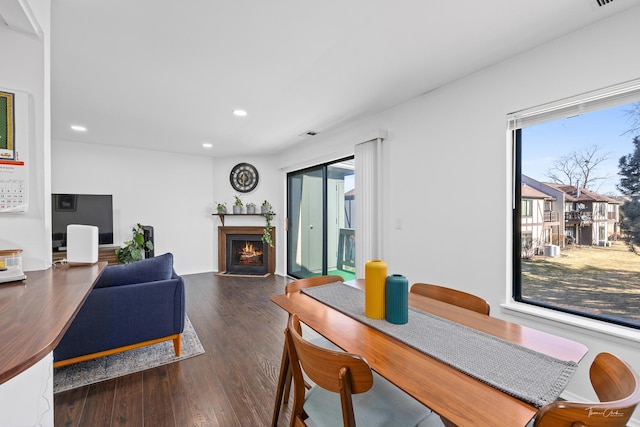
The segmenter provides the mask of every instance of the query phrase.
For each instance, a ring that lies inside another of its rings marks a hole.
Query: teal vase
[[[398,274],[394,274],[386,277],[385,288],[385,317],[388,322],[396,324],[406,324],[408,321],[408,281],[405,276]]]

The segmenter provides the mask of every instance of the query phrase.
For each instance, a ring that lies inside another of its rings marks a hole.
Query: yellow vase
[[[380,260],[370,260],[365,265],[365,315],[370,318],[375,319],[385,319],[385,283],[387,276],[387,266],[385,262]]]

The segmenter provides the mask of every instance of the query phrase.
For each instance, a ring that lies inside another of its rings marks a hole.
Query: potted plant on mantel
[[[239,195],[235,195],[235,201],[233,207],[233,214],[242,214],[242,211],[243,203]]]
[[[265,199],[261,206],[261,212],[262,214],[266,214],[270,213],[272,209],[272,205],[266,200]]]
[[[227,209],[225,201],[217,204],[217,213],[220,214],[225,214],[227,213]]]
[[[247,214],[255,214],[256,212],[256,204],[252,202],[250,202],[246,204],[246,208]]]

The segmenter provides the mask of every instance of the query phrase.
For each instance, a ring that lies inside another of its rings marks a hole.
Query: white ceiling
[[[222,157],[274,153],[307,138],[299,135],[311,130],[320,134],[342,124],[388,108],[638,4],[640,0],[615,0],[599,8],[595,0],[315,0],[52,0],[52,139]],[[240,119],[231,114],[236,107],[248,110],[248,116]],[[81,134],[69,129],[72,124],[82,124],[89,129]],[[211,150],[202,149],[203,141],[215,145]]]

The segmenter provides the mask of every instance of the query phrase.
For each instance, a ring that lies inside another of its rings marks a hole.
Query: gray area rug
[[[54,393],[57,393],[144,370],[186,359],[204,353],[204,349],[187,315],[182,338],[183,342],[181,357],[176,357],[173,346],[173,341],[168,341],[85,362],[83,362],[54,369]]]

